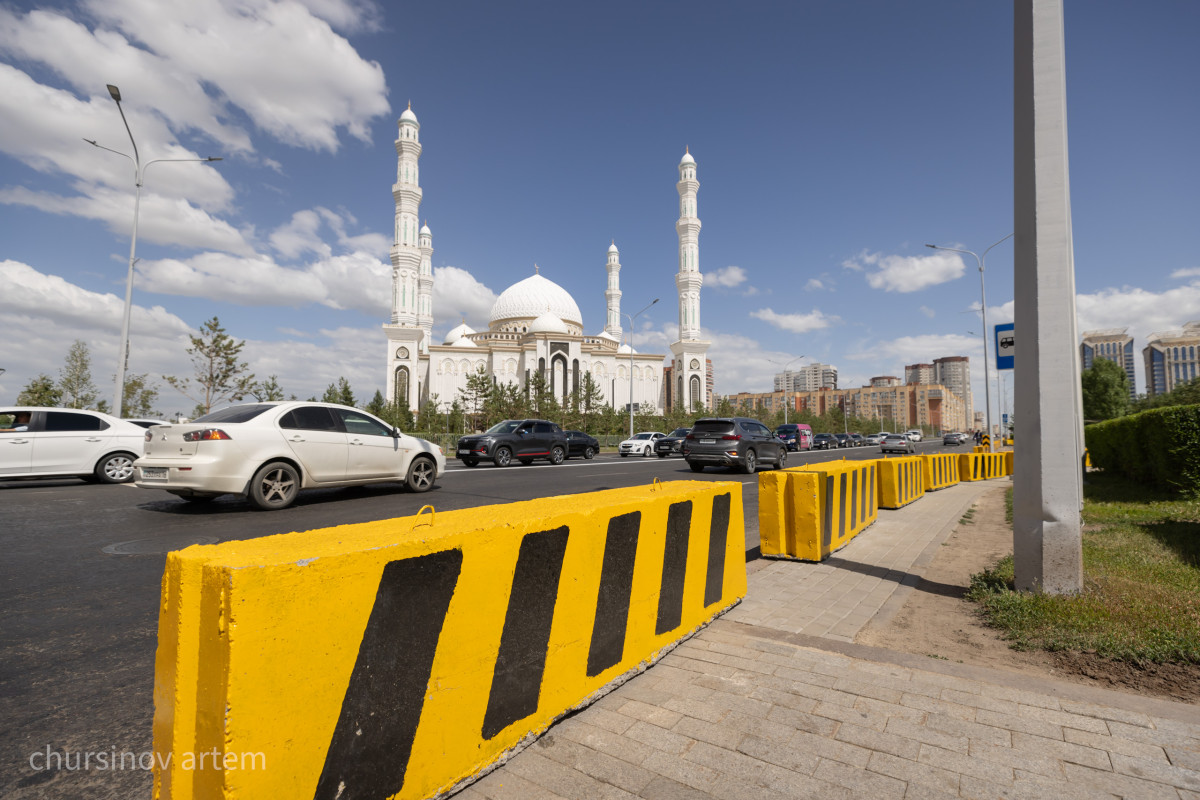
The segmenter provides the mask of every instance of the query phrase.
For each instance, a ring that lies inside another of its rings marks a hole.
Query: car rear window
[[[244,404],[223,408],[192,420],[192,422],[227,422],[231,423],[242,422],[249,420],[276,406],[265,404]]]
[[[723,420],[699,420],[693,428],[693,435],[706,434],[727,434],[733,432],[734,426],[733,421]]]

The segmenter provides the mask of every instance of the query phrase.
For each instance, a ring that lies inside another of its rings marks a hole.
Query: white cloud
[[[826,289],[825,284],[819,279],[814,278],[808,280],[804,287],[806,291],[818,291]]]
[[[923,305],[919,307],[919,311],[930,319],[934,318],[936,314],[935,310],[927,306]]]
[[[750,316],[764,321],[777,328],[794,333],[804,333],[825,328],[841,321],[837,316],[825,316],[821,311],[815,309],[809,314],[779,314],[768,307],[751,312]]]
[[[434,268],[433,312],[438,328],[447,331],[465,318],[469,325],[477,330],[486,330],[492,308],[499,296],[480,282],[469,271],[455,267],[447,266]]]
[[[747,277],[744,269],[738,266],[730,265],[705,274],[704,279],[705,286],[729,288],[737,287],[746,281]]]
[[[958,254],[938,251],[930,255],[911,256],[887,255],[864,251],[855,258],[843,262],[843,267],[855,271],[865,271],[868,284],[873,288],[892,292],[909,293],[954,280],[962,276],[966,266]]]
[[[1184,268],[1173,271],[1170,276],[1172,279],[1193,278],[1200,277],[1200,267],[1195,267],[1191,268]]]
[[[315,208],[295,212],[289,222],[281,226],[270,234],[269,239],[271,246],[286,258],[295,258],[308,251],[326,259],[332,254],[332,247],[321,237],[320,232],[326,228],[333,232],[339,245],[349,252],[366,251],[382,259],[388,257],[391,243],[381,233],[367,233],[352,235],[347,232],[347,225],[357,225],[357,220],[347,212],[336,212],[320,206]]]

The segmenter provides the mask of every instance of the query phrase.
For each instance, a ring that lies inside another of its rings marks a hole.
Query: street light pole
[[[629,346],[630,350],[629,357],[630,362],[629,385],[629,401],[630,439],[634,434],[633,389],[634,347],[633,349],[634,337],[634,323],[635,319],[658,302],[660,298],[655,298],[651,303],[639,311],[632,315],[626,314],[621,315],[629,320]]]
[[[135,166],[135,201],[130,253],[127,275],[121,337],[121,348],[118,356],[115,383],[113,410],[114,416],[121,418],[123,411],[123,393],[126,364],[129,346],[129,334],[134,268],[136,261],[136,246],[140,204],[140,194],[146,169],[152,164],[164,161],[177,161],[208,162],[221,161],[222,157],[212,157],[189,159],[155,159],[141,165],[136,143],[121,106],[121,95],[117,86],[111,84],[106,87],[117,106],[133,147],[133,157],[99,144],[94,140],[84,139],[89,144],[130,159]]]
[[[783,365],[783,371],[787,373],[787,367],[796,361],[808,357],[805,355],[800,355],[790,360]],[[786,426],[788,419],[788,409],[789,403],[785,402],[784,405],[784,423]],[[768,359],[769,363],[772,363],[778,365],[778,362]]]
[[[928,248],[968,254],[973,256],[977,262],[981,285],[981,299],[983,354],[983,373],[985,388],[985,404],[987,432],[989,439],[989,452],[991,449],[992,421],[990,399],[990,385],[988,355],[988,328],[986,316],[986,296],[984,278],[986,255],[991,249],[1013,237],[1015,233],[1011,233],[984,250],[982,257],[970,250],[945,247],[931,244],[925,244]]]

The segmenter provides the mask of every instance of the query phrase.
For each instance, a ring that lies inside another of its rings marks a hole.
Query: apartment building
[[[1136,399],[1136,379],[1133,337],[1127,334],[1128,328],[1117,328],[1084,332],[1080,347],[1081,369],[1090,369],[1098,358],[1116,362],[1124,371],[1127,378],[1130,400]]]
[[[735,407],[770,413],[782,410],[786,405],[790,414],[809,413],[821,415],[840,407],[846,415],[878,420],[881,429],[899,431],[921,426],[943,431],[968,429],[969,417],[960,398],[946,387],[935,384],[900,384],[872,386],[849,389],[825,389],[801,392],[771,392],[755,393],[745,392],[726,396]]]
[[[931,363],[921,363],[905,366],[905,371],[904,384],[928,384],[935,383],[936,374],[934,365]]]
[[[965,410],[965,419],[969,420],[973,418],[973,397],[971,386],[970,359],[964,356],[950,356],[933,360],[934,373],[932,383],[942,385],[956,396],[962,404]]]
[[[1147,345],[1143,349],[1147,395],[1151,396],[1172,391],[1178,385],[1196,378],[1200,369],[1197,352],[1200,348],[1200,320],[1186,323],[1182,329],[1152,333],[1148,337]]]
[[[814,391],[821,389],[836,389],[838,380],[838,369],[834,366],[817,362],[812,364],[802,366],[795,370],[786,370],[774,376],[774,391],[781,392]]]

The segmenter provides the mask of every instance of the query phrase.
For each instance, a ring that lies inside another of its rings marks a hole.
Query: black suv
[[[707,466],[729,466],[749,474],[756,472],[760,463],[770,464],[778,468],[786,467],[787,455],[786,445],[768,428],[757,420],[746,418],[705,418],[697,421],[685,440],[685,457],[691,470],[699,473]]]
[[[568,451],[568,438],[559,425],[549,421],[536,419],[506,420],[495,425],[482,434],[461,437],[458,441],[456,455],[467,467],[474,467],[481,461],[490,460],[498,467],[508,467],[515,458],[523,464],[530,464],[536,459],[546,459],[555,465],[563,463]]]
[[[668,436],[661,438],[655,442],[655,451],[659,458],[663,458],[673,453],[683,454],[682,446],[691,430],[688,428],[679,428],[671,432]]]

